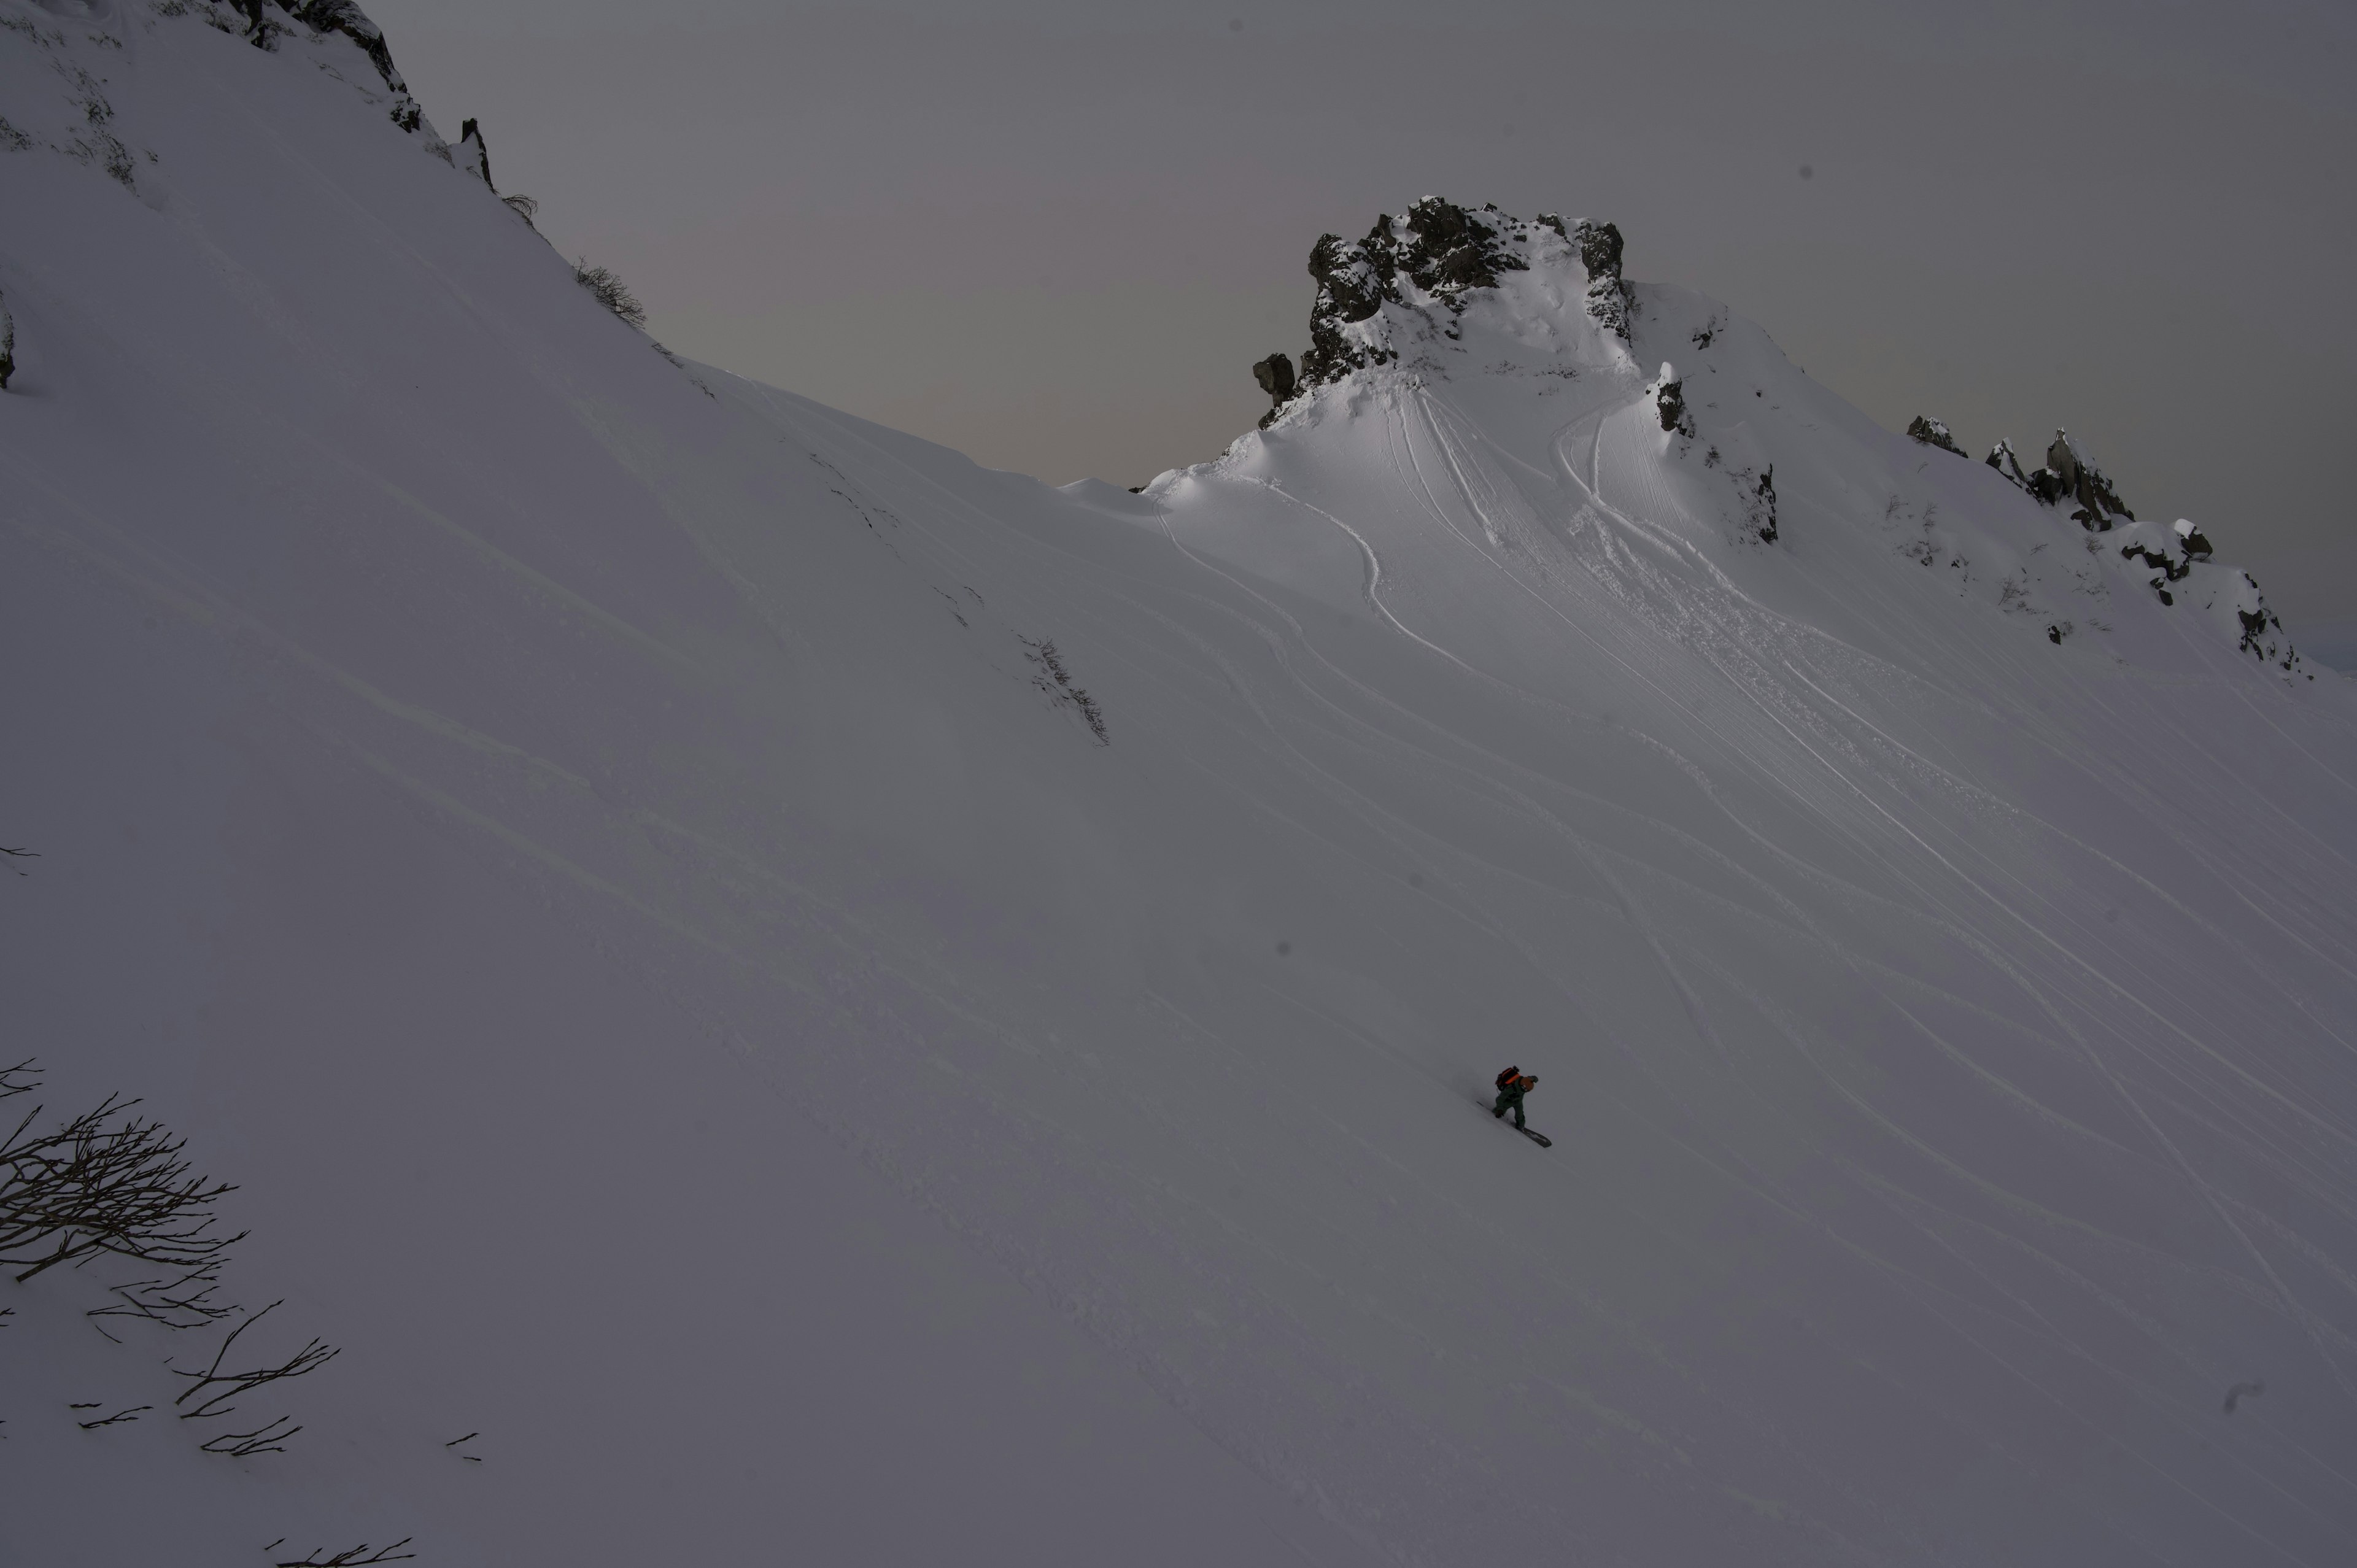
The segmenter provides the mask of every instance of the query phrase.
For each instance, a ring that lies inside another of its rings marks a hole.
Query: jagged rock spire
[[[1943,422],[1918,414],[1905,431],[1908,435],[1920,443],[1938,447],[1960,456],[1967,456]]]

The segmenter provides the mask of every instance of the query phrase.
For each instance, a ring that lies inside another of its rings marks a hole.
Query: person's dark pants
[[[1516,1089],[1509,1089],[1499,1092],[1492,1115],[1502,1118],[1508,1109],[1512,1108],[1515,1126],[1520,1129],[1526,1125],[1523,1108],[1523,1091]]]

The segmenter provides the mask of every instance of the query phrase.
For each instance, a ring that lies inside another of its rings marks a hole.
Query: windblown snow
[[[0,1557],[33,1564],[321,1563],[363,1541],[436,1568],[527,1563],[2345,1563],[2357,1534],[2357,716],[2348,683],[2309,671],[2233,558],[2233,520],[2137,521],[2072,436],[2036,476],[1878,428],[1711,300],[1620,277],[1618,230],[1426,201],[1320,252],[1319,355],[1268,427],[1134,494],[1092,480],[1059,490],[654,349],[490,188],[479,136],[454,162],[350,5],[0,1],[0,292],[15,354],[0,408],[0,833],[9,1061],[36,1057],[51,1121],[121,1090],[185,1139],[244,1240],[221,1282],[272,1360],[318,1337],[341,1354],[240,1412],[301,1423],[283,1452],[224,1457],[173,1402],[223,1334],[86,1316],[125,1275],[104,1261],[0,1288]],[[1491,1078],[1526,1070],[1542,1151],[1486,1114]]]

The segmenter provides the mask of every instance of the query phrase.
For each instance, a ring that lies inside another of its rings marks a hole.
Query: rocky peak
[[[1987,465],[2018,488],[2027,490],[2030,488],[2029,478],[2021,467],[2008,440],[2000,439],[1994,446],[1985,460]]]
[[[1582,220],[1575,229],[1552,213],[1529,221],[1501,211],[1493,205],[1470,209],[1437,198],[1425,198],[1401,216],[1382,215],[1365,236],[1352,242],[1330,233],[1320,237],[1309,256],[1308,271],[1318,285],[1311,319],[1311,347],[1301,361],[1299,384],[1304,390],[1330,382],[1360,369],[1396,362],[1398,355],[1385,328],[1370,327],[1388,306],[1414,309],[1438,322],[1444,337],[1457,337],[1456,322],[1479,292],[1497,288],[1507,275],[1540,265],[1566,266],[1575,259],[1586,269],[1587,312],[1607,329],[1626,341],[1629,292],[1620,274],[1622,242],[1618,227]]]
[[[1965,453],[1943,422],[1918,414],[1905,431],[1908,435],[1920,443],[1938,447],[1960,456],[1966,456]]]
[[[2048,452],[2045,466],[2029,475],[2023,484],[2030,493],[2051,506],[2070,498],[2078,503],[2072,518],[2091,532],[2109,532],[2118,521],[2136,521],[2135,514],[2124,504],[2112,482],[2089,458],[2083,445],[2059,428]]]

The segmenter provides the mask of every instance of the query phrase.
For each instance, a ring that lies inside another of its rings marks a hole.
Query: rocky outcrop
[[[1322,235],[1312,250],[1308,270],[1319,285],[1311,317],[1311,346],[1302,361],[1300,381],[1305,387],[1327,383],[1356,370],[1395,360],[1395,350],[1361,341],[1344,329],[1374,317],[1386,304],[1404,304],[1403,278],[1453,315],[1462,314],[1469,291],[1495,285],[1502,273],[1527,269],[1528,263],[1505,246],[1502,236],[1516,224],[1490,207],[1474,211],[1429,197],[1398,219],[1383,214],[1364,239],[1350,243],[1332,234]]]
[[[1587,275],[1584,303],[1587,315],[1623,342],[1629,339],[1631,292],[1620,274],[1622,240],[1617,226],[1582,220],[1575,227],[1555,213],[1526,220],[1501,211],[1492,204],[1475,209],[1428,197],[1397,218],[1383,214],[1363,238],[1350,242],[1331,233],[1321,236],[1309,256],[1308,270],[1318,285],[1308,349],[1300,362],[1298,385],[1305,390],[1330,383],[1356,371],[1400,362],[1390,321],[1378,319],[1388,306],[1407,307],[1430,323],[1437,337],[1459,341],[1459,319],[1478,292],[1498,288],[1509,274],[1533,269],[1567,271],[1575,256]]]
[[[1943,422],[1918,414],[1907,428],[1906,434],[1919,443],[1937,447],[1961,456],[1968,456]]]
[[[1629,317],[1633,294],[1622,276],[1623,237],[1614,223],[1598,224],[1583,218],[1567,237],[1576,242],[1589,279],[1587,302],[1589,316],[1625,342],[1630,338]],[[1562,232],[1561,220],[1556,219],[1554,225]]]
[[[389,116],[403,131],[416,132],[422,121],[422,111],[393,64],[382,30],[367,17],[354,0],[228,0],[228,4],[246,20],[245,37],[259,48],[274,49],[276,38],[288,29],[271,13],[274,10],[318,34],[339,33],[350,38],[366,54],[393,97]]]
[[[2212,558],[2212,547],[2202,532],[2189,520],[2179,519],[2172,526],[2172,531],[2179,540],[2189,560],[2204,563]]]
[[[2030,487],[2029,478],[2022,469],[2008,440],[1999,440],[1986,458],[1986,464],[2015,486],[2027,491]]]
[[[1770,464],[1760,475],[1755,488],[1750,508],[1751,521],[1762,542],[1774,542],[1779,535],[1777,515],[1777,498],[1773,484],[1773,465]]]
[[[1683,384],[1670,363],[1664,362],[1647,393],[1653,403],[1663,432],[1692,438],[1695,434],[1695,425],[1683,396]]]
[[[2082,445],[2059,428],[2048,452],[2046,465],[2018,480],[2029,493],[2049,505],[2058,505],[2067,499],[2074,503],[2072,518],[2091,532],[2108,532],[2121,521],[2135,521],[2135,514],[2125,505],[2109,478],[2092,462]],[[2009,459],[2010,448],[2000,443]],[[1991,460],[1994,467],[1996,454],[1993,451]]]
[[[494,188],[489,166],[487,146],[482,137],[477,120],[469,117],[463,122],[461,138],[452,151],[453,165],[463,172],[477,176],[489,187]]]
[[[15,335],[13,319],[5,308],[5,301],[0,301],[0,391],[5,391],[15,370],[14,351]]]
[[[1258,422],[1264,429],[1275,420],[1286,403],[1294,398],[1297,390],[1294,365],[1288,356],[1277,351],[1253,365],[1252,370],[1257,384],[1272,400],[1272,407]]]

